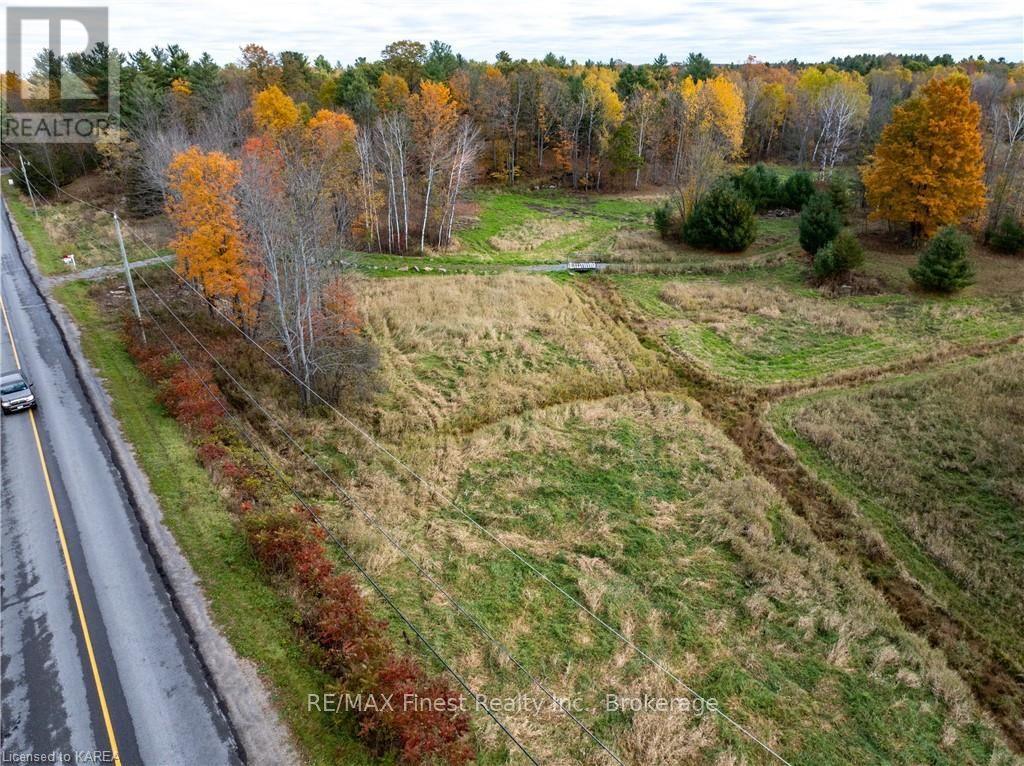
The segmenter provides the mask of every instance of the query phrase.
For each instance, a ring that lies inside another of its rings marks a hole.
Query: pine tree
[[[790,176],[782,185],[780,196],[780,200],[783,205],[793,210],[800,211],[807,202],[815,193],[814,183],[809,173],[801,171]]]
[[[800,216],[799,231],[799,241],[804,250],[813,255],[820,249],[834,239],[841,229],[842,224],[840,215],[833,206],[830,196],[825,193],[816,193],[804,206]]]
[[[917,265],[909,270],[912,279],[920,286],[928,290],[947,293],[956,291],[973,283],[974,277],[973,270],[968,259],[970,244],[969,238],[950,225],[939,230],[921,252]]]
[[[864,259],[864,251],[855,235],[848,231],[842,231],[830,242],[823,247],[815,254],[813,264],[815,276],[821,279],[844,275],[861,265]]]
[[[726,252],[738,252],[747,248],[756,237],[757,227],[752,204],[730,186],[720,183],[699,201],[683,226],[683,239],[693,247],[708,248]]]
[[[1008,213],[1001,219],[1000,223],[988,232],[990,246],[996,251],[1009,254],[1018,254],[1024,251],[1024,223]]]

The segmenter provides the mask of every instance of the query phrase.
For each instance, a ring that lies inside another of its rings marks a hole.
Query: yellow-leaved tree
[[[294,101],[276,85],[272,85],[254,95],[252,109],[254,122],[258,129],[274,136],[278,136],[293,128],[300,122],[300,112]]]
[[[199,288],[210,301],[226,301],[237,320],[249,323],[258,300],[257,275],[247,255],[244,236],[237,212],[235,189],[240,179],[240,164],[220,152],[205,153],[194,146],[176,155],[168,167],[169,197],[167,212],[176,229],[176,235],[170,244],[177,256],[178,271]]]
[[[745,107],[743,96],[736,84],[723,74],[709,79],[696,81],[688,76],[679,86],[682,110],[674,169],[681,214],[684,220],[697,202],[724,170],[726,159],[738,155],[742,150]]]
[[[410,96],[409,86],[406,80],[400,76],[385,72],[381,74],[378,83],[376,99],[378,108],[383,112],[399,111],[403,109]]]
[[[966,75],[956,73],[946,77],[933,79],[924,85],[916,95],[894,109],[891,123],[883,130],[880,141],[863,172],[867,200],[871,208],[871,217],[909,225],[912,236],[929,236],[941,226],[960,223],[983,209],[986,199],[982,142],[980,126],[980,106],[971,100],[971,83]]]

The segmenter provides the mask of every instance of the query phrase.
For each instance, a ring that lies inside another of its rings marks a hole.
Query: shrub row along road
[[[39,404],[38,411],[3,416],[0,425],[2,491],[0,568],[2,572],[2,746],[4,763],[29,754],[63,753],[74,763],[76,751],[101,751],[109,761],[127,764],[231,764],[240,762],[237,745],[142,536],[123,483],[54,322],[18,256],[9,222],[2,216],[2,280],[3,320],[0,362],[4,370],[19,366],[28,372]]]

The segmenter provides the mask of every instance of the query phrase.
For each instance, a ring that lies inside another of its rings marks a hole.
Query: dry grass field
[[[904,631],[894,613],[856,572],[841,565],[766,482],[752,474],[733,445],[705,419],[692,399],[664,393],[678,385],[632,332],[610,319],[599,301],[564,278],[506,273],[495,277],[418,277],[360,282],[361,305],[381,356],[383,391],[372,408],[378,433],[459,503],[461,508],[630,637],[664,657],[706,695],[715,696],[782,749],[793,763],[964,763],[1009,760],[961,680],[924,641]],[[655,715],[600,715],[599,694],[648,687],[670,692],[644,665],[451,509],[443,506],[377,458],[346,467],[350,490],[358,494],[469,608],[557,693],[588,698],[594,724],[633,763],[759,762],[761,754],[716,724]],[[677,313],[702,326],[738,325],[753,316],[851,338],[882,338],[903,320],[907,339],[923,321],[935,326],[1016,321],[999,303],[920,304],[909,319],[899,314],[916,299],[899,295],[902,309],[879,313],[871,299],[837,301],[796,285],[784,270],[741,274],[722,280],[613,278],[640,291],[658,285],[656,320]],[[358,540],[374,569],[403,592],[404,606],[446,629],[437,635],[489,694],[531,693],[528,682],[473,633],[370,528],[340,507],[333,516],[347,540]],[[599,762],[556,716],[538,723],[525,714],[512,720],[542,743],[562,743],[544,753],[546,763]],[[331,448],[351,453],[357,442],[342,427],[330,428]],[[852,354],[833,362],[832,371],[863,363]]]
[[[1010,763],[1010,759],[962,682],[924,641],[908,633],[867,582],[841,565],[767,483],[751,474],[738,450],[703,418],[698,404],[682,396],[634,394],[536,409],[440,441],[432,452],[416,449],[416,468],[457,498],[460,508],[632,640],[669,664],[685,681],[782,751],[792,763]],[[607,714],[601,706],[605,694],[685,694],[450,508],[438,504],[379,466],[357,466],[350,489],[439,579],[555,693],[585,701],[583,716],[629,764],[768,763],[765,754],[721,720],[678,713]],[[497,697],[542,694],[462,619],[376,533],[348,509],[336,508],[331,520],[419,619],[484,693]],[[606,762],[558,715],[509,714],[512,729],[528,737],[545,764]],[[500,747],[499,731],[488,727],[487,740]]]
[[[1008,657],[1024,658],[1024,596],[1021,575],[1024,558],[1024,352],[1014,351],[991,358],[965,363],[841,393],[831,392],[782,403],[773,417],[778,429],[798,448],[804,458],[860,499],[862,508],[893,546],[904,551],[903,559],[955,612],[965,612]]]
[[[381,379],[387,391],[373,407],[379,433],[390,438],[407,431],[467,429],[511,414],[564,401],[598,398],[651,385],[664,386],[668,375],[651,351],[643,348],[632,333],[610,321],[585,295],[546,276],[508,273],[491,278],[478,276],[418,277],[396,280],[359,280],[360,307],[373,342],[381,352]]]
[[[459,232],[460,249],[413,262],[499,267],[501,274],[359,275],[353,282],[366,335],[380,355],[377,383],[369,399],[348,404],[350,416],[457,503],[446,505],[327,410],[298,410],[293,391],[255,352],[224,355],[323,468],[553,693],[581,701],[580,717],[630,765],[771,763],[763,750],[719,717],[680,712],[608,712],[606,694],[689,696],[475,526],[483,527],[578,600],[775,748],[792,764],[1024,764],[1008,743],[1004,721],[984,709],[946,647],[931,643],[897,612],[842,540],[821,535],[774,476],[761,469],[720,413],[740,402],[743,416],[768,418],[797,465],[811,470],[894,556],[885,563],[920,585],[923,593],[1007,655],[1024,656],[1022,474],[1024,353],[989,348],[1024,333],[1024,295],[1007,287],[1020,278],[1020,263],[978,254],[979,284],[953,299],[919,295],[901,282],[904,254],[872,247],[865,270],[879,279],[876,293],[834,298],[805,283],[793,218],[767,219],[751,252],[734,257],[670,247],[651,236],[647,217],[656,200],[646,197],[587,198],[564,194],[488,192],[475,199],[475,219]],[[438,593],[251,408],[239,406],[330,525],[474,688],[491,697],[545,696]],[[545,764],[610,763],[549,703],[542,712],[520,708],[501,715]],[[121,317],[109,287],[74,284],[63,293],[91,326],[92,361],[114,380],[129,366],[119,337]],[[617,262],[615,274],[575,276],[517,271],[518,266],[562,259],[579,251]],[[486,765],[523,763],[485,715],[474,715]],[[192,322],[225,350],[238,341],[198,308]],[[937,368],[926,355],[944,348],[984,355]],[[877,381],[778,397],[850,374]],[[187,311],[191,297],[167,279],[154,279],[176,307]],[[76,232],[55,218],[34,233],[67,238]],[[906,378],[884,372],[893,363],[921,367]],[[214,543],[202,555],[223,567]],[[393,623],[396,640],[416,644]]]

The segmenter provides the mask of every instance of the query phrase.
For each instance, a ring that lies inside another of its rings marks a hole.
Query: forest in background
[[[1007,211],[1022,212],[1021,142],[1024,137],[1024,70],[1019,63],[973,58],[957,62],[949,56],[863,54],[811,65],[795,61],[769,64],[750,56],[744,64],[717,66],[697,52],[674,64],[662,53],[651,64],[576,62],[551,54],[540,60],[516,60],[502,50],[493,62],[468,61],[439,40],[428,45],[404,39],[386,46],[377,62],[360,59],[348,67],[292,51],[273,53],[254,43],[243,47],[237,62],[220,67],[208,54],[195,59],[177,44],[127,55],[103,49],[62,59],[41,53],[28,80],[29,90],[49,88],[65,68],[103,94],[108,56],[115,56],[120,68],[121,124],[99,147],[21,147],[61,184],[100,165],[117,178],[129,210],[141,216],[162,210],[166,201],[168,164],[175,155],[192,146],[237,156],[254,130],[252,100],[255,93],[277,88],[299,110],[293,117],[305,123],[321,109],[345,114],[355,125],[350,169],[338,218],[353,248],[400,252],[449,244],[457,196],[472,183],[551,185],[579,190],[625,190],[654,186],[677,190],[683,210],[689,210],[731,161],[794,163],[828,177],[837,167],[855,165],[870,156],[894,110],[930,80],[959,72],[970,78],[972,100],[979,106],[989,204],[984,224],[993,225]],[[9,74],[7,98],[14,107],[18,90]]]

